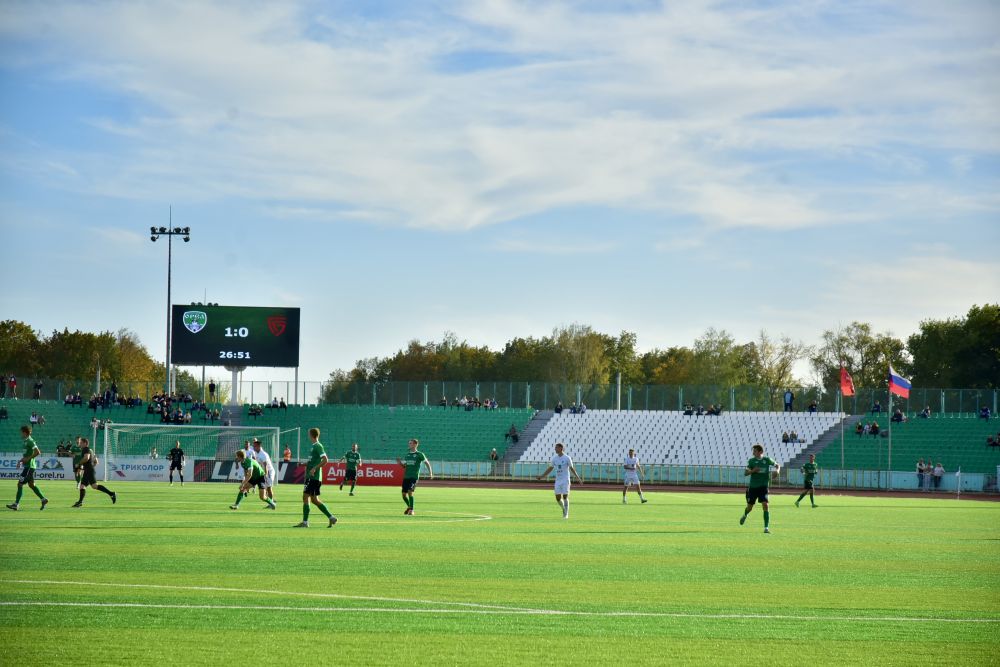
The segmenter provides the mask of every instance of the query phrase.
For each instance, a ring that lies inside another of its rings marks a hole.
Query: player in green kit
[[[25,425],[20,428],[23,439],[24,452],[19,464],[23,468],[18,480],[15,503],[5,505],[9,509],[17,511],[23,492],[23,487],[26,483],[41,501],[41,510],[45,510],[48,500],[34,482],[34,474],[37,467],[37,458],[42,453],[31,436],[32,430],[31,426]]]
[[[337,519],[319,499],[323,478],[323,466],[329,462],[323,446],[319,441],[320,433],[319,428],[311,428],[308,433],[312,444],[309,460],[306,464],[305,475],[306,480],[303,495],[303,521],[294,527],[309,528],[310,502],[315,505],[328,517],[328,527],[331,527],[337,523]]]
[[[358,470],[362,463],[357,443],[353,443],[351,449],[339,460],[346,461],[345,475],[339,487],[342,492],[345,481],[351,481],[350,496],[354,496],[354,491],[356,484]]]
[[[423,453],[418,451],[419,441],[415,438],[408,441],[409,452],[401,459],[397,458],[397,463],[404,468],[402,487],[402,497],[408,508],[404,511],[404,515],[414,515],[414,505],[413,492],[419,480],[421,465],[426,463],[429,474],[429,478],[433,480],[433,472],[430,461]]]
[[[795,506],[798,507],[801,500],[808,494],[813,508],[817,507],[814,498],[814,479],[818,471],[818,466],[815,462],[815,455],[810,453],[809,462],[803,465],[801,469],[804,476],[804,491],[795,502]]]
[[[248,494],[250,489],[257,486],[260,499],[268,504],[268,509],[275,510],[276,506],[273,500],[266,496],[264,483],[266,478],[266,472],[256,459],[248,457],[244,450],[237,450],[235,457],[237,464],[242,468],[244,477],[235,502],[229,509],[237,510],[244,497]]]
[[[781,466],[769,457],[764,456],[764,447],[760,444],[755,444],[752,448],[753,458],[749,459],[743,475],[750,477],[746,495],[747,506],[739,522],[740,526],[744,524],[748,515],[752,510],[755,504],[759,500],[763,508],[764,526],[764,532],[769,534],[768,488],[771,474],[777,475]]]

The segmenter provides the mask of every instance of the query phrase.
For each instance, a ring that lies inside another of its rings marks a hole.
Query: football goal
[[[261,448],[269,454],[276,469],[281,460],[279,427],[177,425],[129,424],[111,422],[106,425],[104,433],[104,479],[115,478],[115,471],[122,471],[118,478],[166,481],[167,475],[161,473],[169,467],[169,453],[178,443],[186,458],[185,475],[189,481],[195,481],[195,462],[233,462],[237,450],[244,448],[244,444],[256,438],[261,441]],[[143,470],[157,470],[155,475],[142,475]]]

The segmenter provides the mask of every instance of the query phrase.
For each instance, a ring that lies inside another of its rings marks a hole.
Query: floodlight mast
[[[172,319],[171,287],[172,281],[172,239],[173,235],[182,236],[185,243],[190,241],[190,227],[172,227],[172,221],[172,205],[168,212],[170,227],[150,227],[150,239],[153,243],[162,236],[166,236],[168,240],[168,259],[166,337],[166,353],[165,362],[166,376],[164,391],[167,395],[171,395],[171,341]]]

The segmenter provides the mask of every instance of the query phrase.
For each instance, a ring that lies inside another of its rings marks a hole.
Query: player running
[[[309,460],[306,464],[305,475],[306,481],[303,494],[303,520],[294,527],[309,528],[309,523],[310,503],[316,505],[329,519],[328,527],[331,527],[337,523],[337,518],[331,514],[325,504],[320,501],[319,496],[321,492],[323,477],[323,466],[329,462],[323,446],[319,441],[320,430],[312,427],[309,431],[309,436],[312,443]]]
[[[582,479],[575,469],[570,457],[564,453],[564,443],[555,443],[555,454],[549,467],[540,475],[536,479],[540,480],[548,476],[551,471],[555,470],[555,482],[554,486],[556,502],[563,509],[563,519],[569,519],[569,493],[571,484],[570,477],[570,472],[575,475],[579,483],[583,483]]]
[[[642,467],[635,455],[635,449],[629,449],[628,454],[623,463],[624,473],[624,486],[622,494],[623,498],[623,504],[627,504],[626,494],[630,486],[635,485],[638,494],[642,503],[649,502],[644,497],[641,488],[640,478],[643,473]]]
[[[81,436],[77,436],[75,443],[69,448],[73,458],[73,470],[76,483],[78,487],[81,481],[82,473],[82,466],[81,462],[82,454],[82,447],[81,442],[84,438]]]
[[[409,452],[401,459],[397,458],[397,463],[405,468],[401,487],[402,497],[407,506],[404,515],[414,515],[414,503],[413,494],[419,479],[422,464],[427,464],[429,478],[433,480],[433,472],[430,461],[423,452],[418,451],[419,439],[413,438],[408,441]]]
[[[795,502],[795,506],[798,507],[801,500],[808,494],[813,508],[817,507],[814,497],[814,479],[818,471],[818,466],[815,462],[815,455],[810,453],[809,462],[803,465],[801,469],[804,476],[804,491]]]
[[[341,457],[340,461],[346,461],[346,466],[344,479],[340,483],[340,490],[342,491],[345,482],[350,481],[351,483],[349,496],[353,496],[356,484],[358,468],[363,464],[358,449],[358,444],[353,442],[351,450],[347,452]]]
[[[18,481],[15,502],[5,506],[9,509],[17,512],[23,492],[23,486],[27,484],[41,501],[40,510],[44,510],[49,501],[34,483],[34,474],[37,467],[37,457],[42,454],[31,435],[33,429],[28,425],[23,425],[20,429],[23,439],[24,453],[18,464],[22,469]]]
[[[276,509],[273,494],[273,485],[275,480],[276,474],[271,458],[267,452],[262,449],[262,442],[258,439],[254,437],[253,444],[253,450],[255,459],[264,471],[264,478],[261,489],[265,494],[270,503],[270,509]]]
[[[743,475],[750,477],[746,495],[747,505],[743,515],[739,521],[740,525],[744,524],[748,515],[752,510],[755,504],[759,499],[763,509],[764,532],[769,534],[768,486],[772,472],[769,468],[774,467],[773,474],[777,475],[780,470],[780,465],[770,458],[764,456],[764,447],[759,443],[752,446],[753,458],[749,459]]]
[[[186,463],[186,457],[179,440],[177,440],[174,447],[169,451],[168,456],[170,461],[169,474],[169,484],[173,486],[173,480],[174,470],[176,469],[179,475],[180,485],[184,486],[184,467]]]
[[[236,462],[242,468],[244,477],[235,502],[229,509],[237,510],[244,497],[248,495],[250,489],[257,486],[260,499],[268,504],[269,509],[276,509],[274,502],[265,495],[264,481],[266,474],[264,469],[256,459],[247,457],[244,450],[238,450],[235,455]]]
[[[98,462],[96,454],[90,449],[88,439],[84,438],[80,438],[81,450],[81,480],[79,484],[79,500],[71,506],[77,508],[82,507],[87,488],[88,486],[109,495],[113,504],[117,502],[117,497],[116,493],[97,483],[95,469]]]

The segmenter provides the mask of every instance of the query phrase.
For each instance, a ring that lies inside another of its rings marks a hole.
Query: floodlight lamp
[[[151,227],[150,230],[151,235],[155,235],[157,230],[156,231],[156,227]]]
[[[183,232],[185,235],[189,235],[190,233],[190,227],[185,227],[183,228]]]
[[[183,239],[184,242],[188,242],[190,241],[190,237],[188,236],[184,236]]]
[[[150,239],[153,243],[154,242],[157,240],[157,237],[154,235],[151,235]]]
[[[167,229],[166,227],[160,227],[159,229],[159,233],[162,234],[166,234],[168,230]]]

